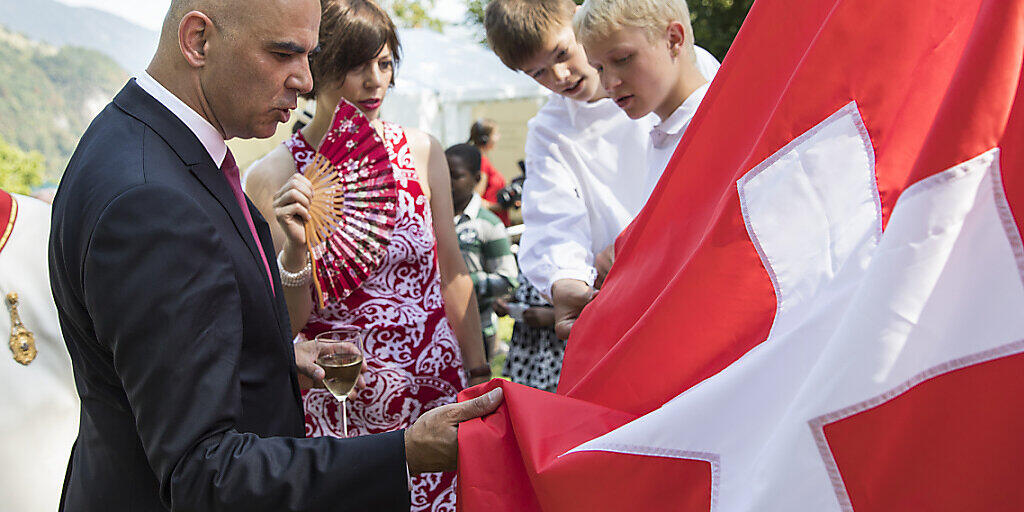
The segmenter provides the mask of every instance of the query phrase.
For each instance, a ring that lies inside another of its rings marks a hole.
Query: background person
[[[555,321],[554,308],[525,277],[522,276],[510,302],[498,300],[494,310],[503,315],[507,314],[513,317],[515,321],[504,368],[502,374],[516,383],[551,392],[556,392],[565,349],[565,340],[559,339],[554,330]]]
[[[296,377],[296,360],[307,373],[323,372],[311,362],[315,354],[293,352],[282,290],[266,223],[241,192],[237,167],[224,141],[233,137],[270,137],[295,105],[297,95],[312,88],[307,55],[316,45],[321,10],[315,0],[172,0],[156,54],[146,73],[130,81],[91,124],[71,159],[54,202],[49,255],[51,286],[82,402],[81,424],[68,471],[61,507],[70,511],[143,510],[244,511],[409,510],[408,474],[455,468],[456,422],[494,409],[498,400],[452,405],[428,413],[405,431],[348,439],[304,439],[303,414]]]
[[[319,333],[346,324],[368,329],[364,347],[367,362],[366,387],[348,402],[350,436],[405,429],[427,411],[453,401],[466,384],[486,382],[491,374],[483,353],[479,315],[471,278],[463,262],[453,224],[449,173],[441,145],[429,135],[380,120],[380,107],[393,80],[400,49],[395,26],[382,8],[367,0],[323,0],[319,39],[321,50],[310,60],[314,83],[311,94],[316,98],[316,111],[310,123],[252,167],[246,185],[264,216],[276,215],[278,222],[270,229],[285,275],[305,274],[305,280],[287,279],[296,285],[283,289],[293,330],[310,339]],[[296,171],[312,158],[331,123],[336,105],[343,98],[357,107],[381,136],[390,155],[398,193],[396,221],[383,263],[348,297],[327,297],[325,309],[315,311],[304,228],[311,194],[311,182]],[[326,389],[310,389],[302,391],[308,435],[344,436],[339,404]],[[412,477],[412,510],[431,510],[455,506],[454,473]]]
[[[5,509],[29,512],[53,511],[57,509],[68,461],[78,428],[80,408],[69,354],[60,333],[57,314],[50,288],[46,263],[47,239],[50,229],[50,206],[40,200],[0,190],[0,302],[0,330],[6,341],[13,332],[11,327],[20,327],[15,348],[2,350],[5,354],[0,365],[0,383],[4,390],[0,398],[0,430],[6,434],[0,439],[0,487]]]
[[[483,207],[482,198],[473,190],[481,177],[481,153],[471,144],[458,144],[448,148],[445,152],[451,176],[451,185],[455,217],[455,224],[461,253],[472,278],[479,305],[484,342],[488,361],[494,356],[496,342],[497,320],[493,307],[496,300],[505,296],[517,286],[518,271],[504,224],[491,212]]]
[[[485,118],[475,121],[471,127],[468,142],[477,148],[481,154],[481,172],[484,179],[477,185],[476,192],[484,199],[484,206],[496,214],[507,227],[510,222],[507,209],[500,205],[497,198],[498,192],[506,186],[506,179],[492,164],[486,154],[492,151],[500,139],[500,132],[495,121]]]

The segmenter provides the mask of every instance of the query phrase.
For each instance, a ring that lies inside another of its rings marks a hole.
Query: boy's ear
[[[666,35],[669,51],[673,58],[674,57],[678,56],[684,47],[686,39],[686,29],[684,25],[677,21],[671,21],[666,30]]]

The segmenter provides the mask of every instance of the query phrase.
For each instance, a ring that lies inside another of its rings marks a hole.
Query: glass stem
[[[341,399],[341,405],[343,420],[343,436],[347,438],[348,437],[347,428],[347,410],[346,405],[347,401],[345,397]]]

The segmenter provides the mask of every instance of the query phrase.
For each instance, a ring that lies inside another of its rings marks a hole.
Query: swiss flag
[[[465,511],[798,511],[1024,510],[1024,303],[1024,80],[1024,0],[758,0],[647,206],[618,242],[615,268],[573,329],[557,396],[502,382],[468,390],[467,397],[503,385],[506,400],[497,413],[459,428],[459,508]]]

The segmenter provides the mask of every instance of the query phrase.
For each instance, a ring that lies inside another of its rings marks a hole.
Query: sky
[[[67,5],[91,7],[116,14],[143,27],[153,30],[159,30],[164,16],[171,0],[57,0]],[[445,21],[460,22],[464,17],[465,11],[461,0],[437,0],[433,15]]]
[[[151,30],[159,30],[164,16],[171,0],[57,0],[67,5],[92,7],[101,10],[116,14],[134,23]]]

